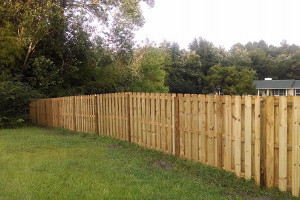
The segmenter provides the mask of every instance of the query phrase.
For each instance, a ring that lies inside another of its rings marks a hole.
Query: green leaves
[[[169,89],[165,85],[166,72],[165,71],[166,66],[170,64],[170,56],[165,52],[161,49],[153,47],[143,47],[145,48],[138,49],[135,53],[134,60],[131,67],[134,72],[133,78],[129,88],[130,91],[137,92],[161,92],[163,93],[168,92]]]
[[[34,90],[29,86],[20,82],[4,80],[0,78],[0,128],[7,127],[15,126],[20,124],[28,119],[28,116],[25,114],[29,112],[28,111],[29,103],[34,100],[43,97],[39,93]]]
[[[238,95],[249,94],[255,94],[255,88],[253,84],[253,80],[255,76],[255,72],[246,68],[244,68],[240,71],[239,72],[235,66],[228,66],[224,67],[220,64],[218,64],[209,69],[207,79],[207,85],[204,90],[205,93],[218,93],[219,91],[223,94],[235,95],[240,94]]]

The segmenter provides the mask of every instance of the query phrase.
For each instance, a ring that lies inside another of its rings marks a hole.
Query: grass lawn
[[[0,130],[0,199],[99,199],[261,199],[290,199],[294,198],[288,193],[282,193],[277,190],[268,190],[257,188],[253,182],[237,178],[232,174],[178,158],[131,144],[106,137],[73,132],[61,129],[50,129],[34,127],[22,127],[24,128]]]

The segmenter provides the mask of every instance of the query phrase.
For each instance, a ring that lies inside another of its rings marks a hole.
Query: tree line
[[[299,79],[300,73],[300,47],[296,45],[290,45],[283,41],[279,47],[267,44],[262,40],[258,42],[250,42],[244,45],[235,43],[229,50],[215,46],[210,42],[200,37],[191,41],[188,49],[181,49],[177,43],[165,41],[161,44],[148,43],[138,46],[134,42],[134,32],[144,25],[144,20],[140,5],[145,2],[148,6],[154,6],[154,0],[122,0],[118,1],[94,0],[47,0],[43,1],[33,0],[0,0],[0,99],[1,103],[0,112],[0,127],[2,121],[20,120],[15,118],[17,112],[22,114],[30,101],[35,98],[130,91],[139,92],[205,93],[240,94],[255,94],[253,80],[268,77],[275,79]],[[12,98],[17,104],[11,104]],[[25,117],[19,117],[21,121]]]

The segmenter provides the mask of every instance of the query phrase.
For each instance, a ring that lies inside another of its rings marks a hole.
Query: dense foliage
[[[16,81],[12,81],[8,79],[4,78],[0,76],[0,113],[0,128],[15,126],[19,125],[28,120],[28,115],[27,117],[28,109],[28,104],[34,99],[42,97],[38,92],[32,89],[29,85]]]
[[[217,48],[210,42],[202,38],[195,39],[191,42],[188,50],[182,49],[175,43],[164,42],[158,46],[150,43],[140,47],[134,47],[134,32],[143,25],[144,21],[140,6],[143,2],[153,7],[155,0],[122,0],[118,1],[90,0],[47,0],[43,1],[33,0],[0,0],[0,75],[15,78],[8,80],[1,80],[1,99],[10,98],[8,91],[26,91],[29,96],[24,99],[30,99],[34,97],[31,92],[49,97],[129,91],[142,92],[202,93],[242,94],[252,94],[256,92],[252,80],[268,77],[275,79],[300,79],[300,46],[290,45],[283,41],[281,46],[277,47],[267,44],[263,41],[246,43],[246,45],[236,44],[228,51],[222,48]],[[28,109],[28,100],[24,100],[25,104],[19,106],[12,104],[10,108],[15,108],[15,113],[19,113],[19,108]],[[1,112],[0,117],[3,119],[14,115]],[[5,110],[5,104],[1,104],[1,111]],[[11,90],[12,87],[20,88]]]
[[[245,45],[239,44],[233,45],[229,51],[216,47],[210,42],[202,38],[198,38],[191,42],[188,50],[181,50],[177,43],[164,43],[162,46],[167,49],[172,59],[172,64],[168,68],[169,76],[167,84],[170,88],[170,92],[181,93],[213,93],[232,94],[255,94],[255,90],[253,83],[253,79],[262,79],[269,77],[276,79],[300,79],[300,47],[296,45],[288,45],[284,40],[279,47],[268,45],[262,40],[258,42],[250,42]]]

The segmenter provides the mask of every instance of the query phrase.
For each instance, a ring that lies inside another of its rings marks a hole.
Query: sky
[[[217,47],[221,46],[229,50],[232,45],[239,43],[245,44],[249,42],[264,40],[267,44],[272,45],[279,46],[282,41],[286,40],[288,44],[293,44],[300,45],[300,0],[155,0],[155,6],[151,8],[142,3],[143,13],[146,23],[136,34],[135,40],[139,43],[148,39],[157,43],[160,43],[165,40],[172,42],[176,42],[183,48],[188,48],[188,44],[195,38],[201,37],[213,43]]]

